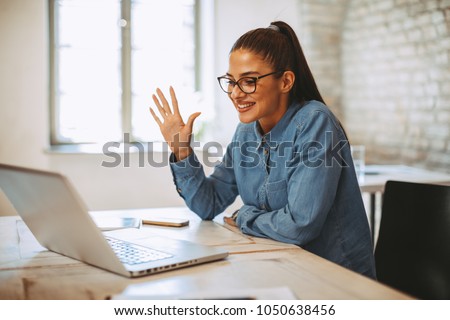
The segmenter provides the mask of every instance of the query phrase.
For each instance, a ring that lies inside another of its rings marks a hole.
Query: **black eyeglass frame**
[[[255,92],[257,87],[257,81],[265,77],[276,74],[281,73],[286,71],[284,70],[278,70],[280,71],[275,71],[270,73],[259,76],[254,77],[250,77],[246,76],[241,78],[236,81],[235,81],[231,79],[227,76],[221,76],[217,78],[220,88],[226,93],[231,95],[232,91],[228,91],[223,88],[221,84],[221,79],[226,79],[230,81],[232,83],[234,83],[233,88],[237,85],[240,90],[246,94],[251,94]],[[241,87],[240,82],[246,79],[251,79],[254,83],[254,87],[253,91],[249,92],[246,91]]]

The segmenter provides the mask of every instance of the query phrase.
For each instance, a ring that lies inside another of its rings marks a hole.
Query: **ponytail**
[[[259,55],[266,61],[273,66],[275,72],[281,70],[285,71],[290,70],[295,74],[295,81],[293,87],[290,92],[290,103],[297,102],[302,104],[307,101],[314,100],[325,103],[319,91],[311,71],[309,67],[297,36],[294,31],[287,23],[280,21],[276,21],[271,23],[269,27],[252,30],[246,33],[239,38],[232,47],[231,52],[240,49],[248,50]],[[347,136],[345,130],[339,120],[338,121],[346,138]]]
[[[291,70],[295,75],[295,82],[290,94],[290,103],[296,101],[301,103],[311,100],[316,100],[325,103],[318,89],[305,57],[299,41],[293,29],[287,23],[280,21],[270,23],[272,24],[267,28],[261,28],[249,31],[239,38],[233,46],[231,52],[240,49],[244,49],[249,50],[261,56],[269,63],[273,66],[274,70]]]

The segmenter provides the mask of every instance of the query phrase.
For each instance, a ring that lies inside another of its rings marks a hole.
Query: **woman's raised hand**
[[[178,161],[182,160],[187,157],[192,153],[192,149],[190,146],[190,141],[192,133],[194,120],[200,115],[200,112],[193,113],[189,117],[187,123],[184,122],[180,114],[174,89],[170,86],[170,93],[173,110],[171,108],[169,104],[161,90],[157,88],[157,97],[154,93],[152,96],[154,102],[162,118],[162,120],[157,116],[154,110],[150,107],[150,112],[158,125],[162,134]]]

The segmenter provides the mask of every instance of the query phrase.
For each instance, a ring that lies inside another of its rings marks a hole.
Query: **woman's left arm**
[[[271,238],[279,241],[301,245],[306,244],[318,236],[330,210],[333,205],[342,171],[345,166],[349,166],[340,155],[341,148],[348,148],[348,142],[340,128],[328,115],[320,111],[315,111],[310,114],[309,120],[304,123],[295,143],[299,151],[291,163],[292,167],[285,170],[292,170],[289,176],[287,184],[287,204],[278,210],[268,211],[254,206],[244,205],[239,211],[236,221],[242,232],[252,235]]]

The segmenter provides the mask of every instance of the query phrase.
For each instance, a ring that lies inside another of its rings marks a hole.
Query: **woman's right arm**
[[[208,177],[206,177],[202,166],[193,152],[182,161],[174,162],[170,164],[178,194],[185,200],[187,206],[204,220],[211,220],[217,215],[223,212],[227,207],[233,203],[239,193],[237,188],[235,176],[232,163],[232,155],[230,146],[229,145],[221,163],[216,166],[213,173]]]
[[[194,120],[201,114],[199,112],[192,114],[185,124],[179,112],[178,104],[175,93],[171,86],[170,93],[173,108],[171,108],[167,100],[161,90],[157,88],[157,96],[153,94],[153,100],[162,118],[162,120],[157,116],[154,110],[150,107],[150,112],[159,126],[162,134],[172,151],[170,165],[178,192],[185,201],[187,206],[193,211],[197,213],[202,219],[212,219],[217,215],[225,210],[235,199],[238,193],[232,163],[232,159],[231,148],[228,148],[221,164],[215,167],[214,173],[210,176],[206,177],[202,166],[195,155],[190,145],[190,142]]]

